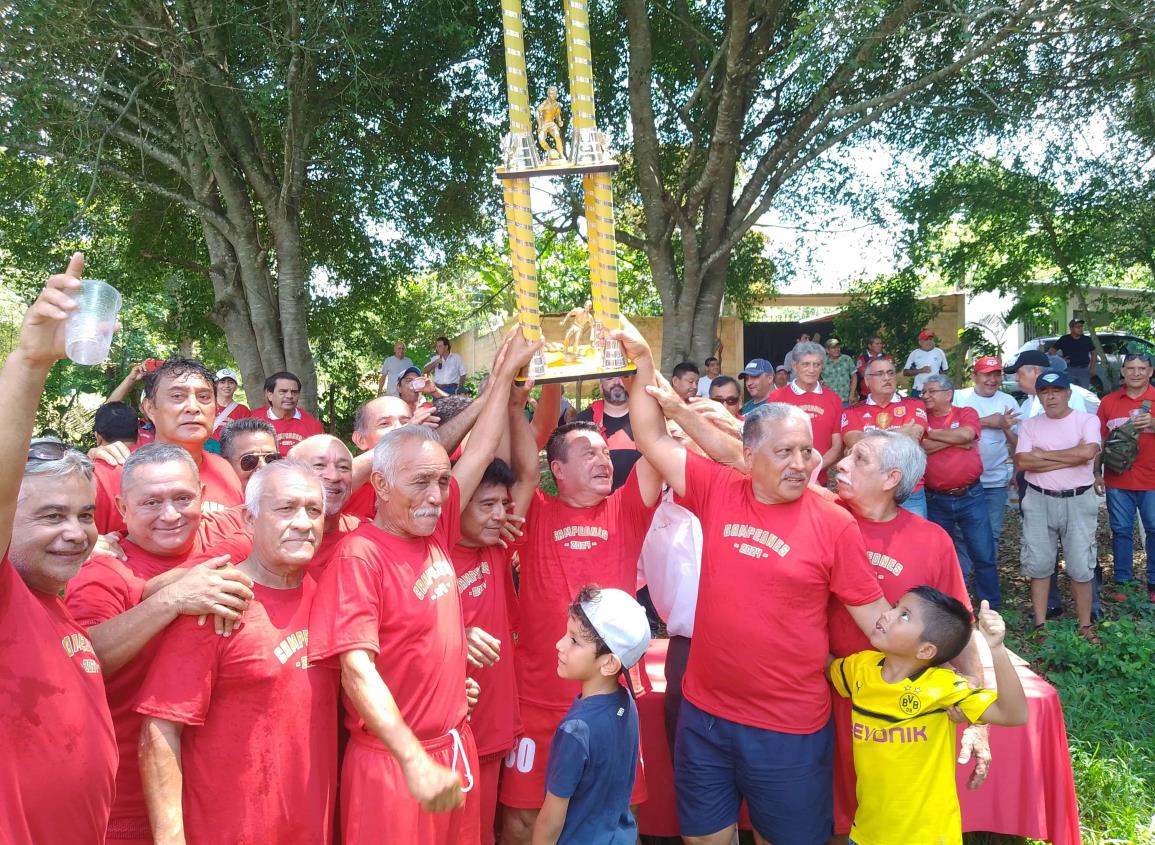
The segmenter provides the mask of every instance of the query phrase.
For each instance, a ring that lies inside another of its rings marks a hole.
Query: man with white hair
[[[950,536],[939,526],[900,507],[922,476],[928,461],[925,452],[910,438],[892,431],[876,430],[867,432],[837,465],[837,494],[852,512],[864,539],[868,560],[887,601],[895,603],[914,586],[929,585],[951,596],[971,610],[971,603]],[[857,806],[851,735],[851,701],[836,695],[833,699],[835,736],[834,831],[837,836],[848,836]],[[840,658],[870,648],[869,640],[843,606],[832,598],[829,609],[830,651]],[[971,726],[964,734],[965,761],[975,752],[979,762],[970,784],[974,789],[985,779],[990,760],[985,727]],[[971,645],[953,663],[959,671],[981,683],[982,674],[978,651]]]
[[[902,397],[897,391],[896,381],[897,373],[894,362],[889,356],[881,355],[871,358],[864,366],[863,378],[867,391],[866,400],[843,410],[841,430],[845,447],[849,449],[869,430],[894,430],[911,437],[916,443],[921,441],[927,429],[926,406],[918,399]],[[927,513],[925,492],[921,481],[901,506],[926,519]]]
[[[509,334],[497,358],[470,446],[452,469],[445,449],[427,427],[405,426],[385,435],[374,448],[371,481],[378,498],[376,517],[345,537],[321,577],[310,620],[309,661],[340,669],[350,743],[342,765],[341,826],[346,843],[402,842],[415,845],[475,845],[480,841],[479,801],[473,787],[479,759],[466,716],[466,646],[455,572],[448,553],[459,536],[460,513],[476,489],[507,425],[507,405],[513,377],[527,365],[539,344],[529,344],[517,330]]]
[[[121,472],[117,504],[128,531],[120,542],[125,559],[99,554],[88,560],[68,586],[64,599],[73,616],[86,626],[106,677],[106,690],[120,753],[116,794],[106,836],[111,843],[141,845],[153,841],[136,755],[141,719],[135,708],[137,696],[155,654],[158,634],[180,616],[213,614],[236,623],[252,598],[250,577],[227,565],[230,559],[238,562],[247,554],[248,536],[217,537],[209,546],[202,531],[202,490],[196,465],[187,451],[175,444],[151,443],[132,453]],[[151,579],[172,571],[174,580],[165,579],[166,585],[145,597]]]
[[[5,412],[0,418],[0,570],[0,697],[5,706],[0,726],[0,840],[7,845],[103,842],[113,795],[117,750],[98,658],[84,628],[70,615],[59,595],[97,543],[93,465],[82,453],[55,440],[30,441],[38,402],[54,363],[64,357],[64,324],[75,303],[84,269],[83,255],[75,253],[65,273],[51,276],[24,318],[15,347],[0,370],[0,394],[5,395]]]
[[[289,458],[259,470],[246,489],[246,519],[253,538],[251,553],[237,568],[251,579],[254,597],[242,625],[225,638],[190,617],[179,620],[164,632],[139,697],[138,712],[144,717],[139,739],[142,774],[156,843],[328,843],[331,830],[337,778],[337,673],[312,668],[307,657],[310,613],[317,582],[307,573],[323,537],[325,492],[314,471],[304,462]]]
[[[823,675],[828,654],[828,600],[832,595],[844,604],[864,633],[872,631],[881,614],[890,609],[868,564],[860,531],[848,513],[807,487],[814,455],[810,418],[796,406],[773,403],[746,416],[742,440],[749,476],[691,453],[668,434],[659,404],[645,389],[656,378],[650,349],[634,328],[614,333],[638,368],[636,388],[631,392],[631,412],[640,448],[674,490],[678,500],[700,518],[703,532],[702,568],[692,648],[683,685],[684,699],[678,727],[675,774],[681,834],[689,845],[725,845],[731,841],[744,797],[757,837],[770,842],[825,842],[832,828],[830,692]],[[782,620],[781,624],[750,625],[750,619]]]
[[[842,456],[843,444],[840,430],[843,405],[841,398],[832,390],[823,386],[821,380],[826,354],[819,344],[809,341],[797,343],[793,351],[793,381],[770,394],[768,402],[781,402],[802,408],[811,419],[815,450],[821,455],[820,478],[825,479],[827,469],[833,466]]]

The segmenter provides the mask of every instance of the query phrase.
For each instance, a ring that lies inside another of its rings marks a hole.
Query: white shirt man
[[[920,395],[924,384],[928,377],[935,374],[948,372],[948,363],[944,351],[935,345],[935,333],[930,330],[923,330],[918,337],[918,347],[909,354],[903,369],[903,375],[915,377],[912,388],[912,395],[916,397]]]
[[[397,341],[394,347],[394,355],[385,359],[381,368],[378,390],[378,395],[385,393],[392,396],[398,396],[397,387],[401,377],[408,369],[415,366],[413,362],[406,354],[406,346],[405,342]]]
[[[439,337],[435,343],[436,354],[423,369],[426,374],[431,374],[437,387],[447,394],[455,394],[463,387],[467,370],[460,355],[451,351],[450,341],[445,337]]]

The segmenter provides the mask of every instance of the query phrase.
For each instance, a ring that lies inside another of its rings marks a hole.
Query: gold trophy
[[[531,178],[582,176],[592,299],[567,313],[560,324],[561,337],[547,342],[530,366],[529,376],[543,383],[634,372],[619,343],[608,334],[621,327],[617,286],[616,245],[611,174],[619,166],[610,153],[606,137],[597,129],[594,108],[594,88],[587,1],[565,0],[565,32],[572,110],[571,137],[567,155],[564,133],[563,107],[556,84],[547,86],[544,99],[531,111],[538,127],[533,131],[526,69],[521,0],[502,0],[502,8],[510,130],[503,140],[503,164],[496,171],[503,184],[507,227],[520,324],[527,339],[536,340],[543,337],[537,294],[536,253],[529,190]]]

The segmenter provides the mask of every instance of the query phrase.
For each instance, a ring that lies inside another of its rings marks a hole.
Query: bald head
[[[352,454],[344,443],[332,435],[320,434],[308,438],[295,445],[289,452],[287,457],[300,461],[309,466],[321,481],[325,494],[325,515],[327,519],[338,517],[352,491]]]
[[[408,424],[412,416],[412,411],[408,403],[396,396],[382,396],[365,402],[357,411],[354,422],[353,442],[363,451],[368,451],[374,448],[384,434]]]

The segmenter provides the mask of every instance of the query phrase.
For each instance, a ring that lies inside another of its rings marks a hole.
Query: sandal
[[[1078,629],[1078,634],[1093,646],[1101,646],[1101,641],[1097,634],[1094,624],[1080,625]]]
[[[1046,638],[1047,634],[1047,630],[1046,622],[1035,623],[1031,634],[1032,638],[1040,642]]]

